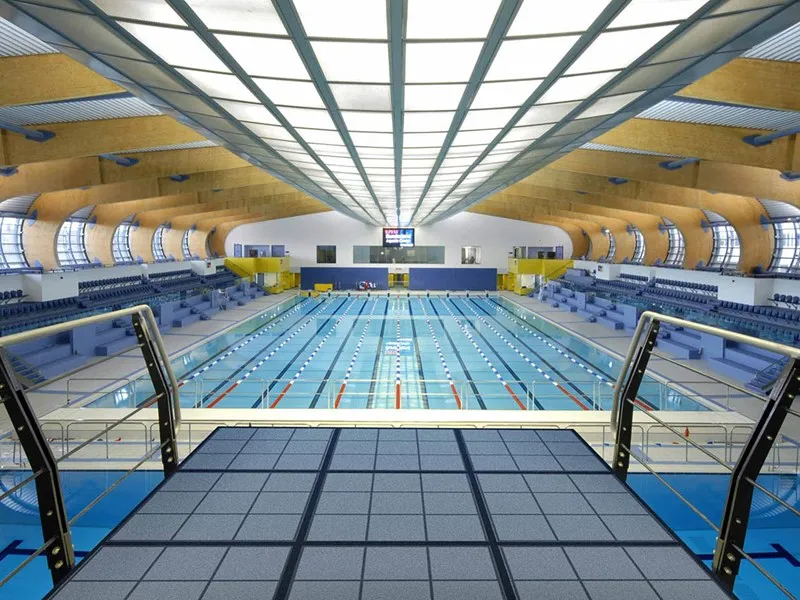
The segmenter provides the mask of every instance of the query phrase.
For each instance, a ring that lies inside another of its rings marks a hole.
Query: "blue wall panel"
[[[357,283],[363,281],[374,283],[379,290],[388,290],[388,268],[370,267],[301,267],[301,290],[311,290],[316,283],[327,283],[334,284],[335,289],[356,289]]]
[[[409,268],[409,290],[460,290],[479,291],[488,290],[493,291],[497,289],[497,270],[486,268]]]

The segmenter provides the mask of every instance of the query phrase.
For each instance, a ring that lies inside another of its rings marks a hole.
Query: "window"
[[[643,264],[643,262],[645,251],[645,242],[642,232],[636,227],[632,225],[630,229],[635,237],[635,244],[633,254],[631,261],[632,264]]]
[[[214,231],[213,229],[212,231],[206,238],[205,245],[205,249],[207,258],[216,258],[216,254],[212,251],[210,243],[210,238],[212,233],[213,235]]]
[[[85,243],[85,235],[86,221],[82,220],[67,220],[61,227],[58,234],[56,248],[58,261],[61,266],[76,266],[89,264],[89,260]]]
[[[386,248],[382,246],[353,246],[353,263],[358,264],[445,264],[445,246],[417,246],[413,248]]]
[[[614,235],[607,229],[603,229],[603,234],[608,236],[609,240],[609,250],[607,255],[604,261],[610,263],[614,261],[616,249]]]
[[[132,252],[130,247],[131,223],[121,223],[116,229],[112,238],[112,257],[115,264],[121,264],[133,262]]]
[[[164,225],[159,225],[155,230],[152,242],[152,253],[156,262],[167,260],[163,246],[163,237],[166,231],[170,228]]]
[[[316,260],[317,264],[336,264],[336,245],[316,245],[317,256]]]
[[[800,272],[800,218],[793,218],[779,221],[773,221],[775,240],[775,250],[769,270],[773,272],[784,273],[796,273]]]
[[[709,268],[728,270],[733,270],[737,268],[740,256],[740,247],[738,235],[733,227],[726,221],[710,223],[713,236],[713,249],[711,259],[708,264]]]
[[[665,262],[665,266],[683,267],[685,258],[685,242],[682,232],[670,221],[664,219],[665,223],[664,227],[669,237],[668,251]]]
[[[24,254],[22,243],[22,230],[24,218],[13,216],[0,216],[0,269],[17,269],[29,267]]]
[[[189,245],[189,240],[193,230],[189,229],[184,232],[182,240],[182,249],[183,259],[188,260],[192,258],[192,256]]]
[[[467,246],[461,248],[461,264],[481,264],[481,247],[475,246]]]

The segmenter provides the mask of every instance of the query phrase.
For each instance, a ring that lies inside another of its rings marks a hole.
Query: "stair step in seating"
[[[83,366],[88,361],[90,357],[84,355],[70,354],[70,355],[57,361],[40,366],[38,370],[45,379],[50,379]]]
[[[765,369],[776,362],[780,357],[776,354],[770,357],[763,353],[755,351],[756,349],[745,348],[736,346],[727,346],[724,353],[725,358],[737,363],[750,366],[758,371]]]
[[[727,358],[710,358],[709,361],[713,366],[714,370],[724,374],[737,381],[746,383],[753,379],[758,370],[747,365]]]
[[[659,337],[655,345],[680,358],[689,359],[699,359],[702,353],[700,349],[682,342],[672,339],[672,337]]]
[[[172,325],[175,327],[183,327],[192,323],[196,322],[200,320],[200,315],[189,312],[189,309],[185,309],[187,312],[181,316],[174,316],[173,318]]]
[[[100,356],[108,356],[122,351],[128,348],[135,346],[136,342],[136,337],[126,335],[97,346],[95,348],[95,355]],[[123,330],[124,333],[127,333]]]
[[[595,321],[615,330],[623,330],[624,326],[623,322],[616,320],[608,313],[604,316],[597,316]]]
[[[585,310],[589,313],[596,316],[606,316],[606,310],[602,307],[598,305],[594,304],[587,304]]]
[[[595,314],[583,309],[577,309],[577,314],[585,318],[586,321],[593,323],[597,321],[598,315]]]

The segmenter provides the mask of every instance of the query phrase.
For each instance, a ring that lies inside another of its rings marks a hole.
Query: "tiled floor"
[[[715,600],[727,597],[707,574],[573,431],[498,430],[219,428],[106,542],[53,597],[59,600],[249,600],[254,598],[301,600],[560,600],[564,599]]]

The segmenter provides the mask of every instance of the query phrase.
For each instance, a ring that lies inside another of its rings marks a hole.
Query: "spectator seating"
[[[0,304],[7,304],[13,302],[17,302],[21,300],[24,296],[22,290],[4,290],[0,296]]]
[[[634,281],[647,282],[649,281],[649,277],[641,275],[631,274],[625,273],[621,273],[619,276],[620,279],[624,279]]]

